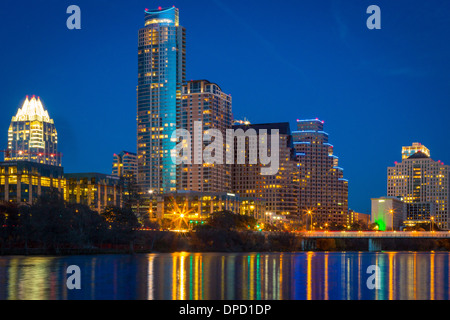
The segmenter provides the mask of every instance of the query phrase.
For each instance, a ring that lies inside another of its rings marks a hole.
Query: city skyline
[[[223,70],[235,65],[233,60],[225,59],[225,66],[219,66],[215,72],[205,71],[213,68],[216,64],[207,59],[207,67],[202,69],[198,61],[189,60],[202,52],[197,48],[201,48],[200,40],[205,47],[203,53],[210,52],[214,57],[215,50],[207,44],[210,38],[212,43],[216,43],[214,38],[203,37],[193,22],[192,9],[176,1],[171,2],[161,1],[162,7],[174,5],[179,8],[182,13],[181,24],[187,28],[188,48],[188,75],[187,79],[201,79],[206,78],[212,81],[216,81],[225,91],[233,96],[235,118],[247,117],[252,123],[263,123],[275,121],[295,123],[295,119],[305,119],[311,117],[323,119],[327,125],[327,130],[333,137],[333,144],[338,148],[340,160],[345,170],[345,176],[349,181],[349,207],[358,211],[370,212],[370,198],[386,195],[386,171],[388,166],[401,159],[400,147],[411,144],[416,141],[421,142],[433,151],[433,159],[446,161],[450,157],[443,143],[448,137],[448,133],[439,130],[445,130],[443,120],[446,116],[438,116],[428,117],[432,119],[433,125],[427,123],[427,114],[445,114],[445,112],[437,112],[438,101],[445,104],[446,99],[441,98],[449,94],[444,92],[437,96],[430,97],[435,104],[425,110],[412,109],[409,104],[400,106],[396,112],[391,110],[394,103],[398,103],[402,95],[390,93],[386,96],[395,97],[389,101],[382,97],[383,93],[377,93],[376,87],[386,89],[386,85],[372,83],[370,87],[366,82],[367,87],[362,88],[366,94],[368,87],[375,96],[374,100],[388,105],[379,107],[379,112],[371,116],[366,110],[366,115],[362,125],[358,123],[358,116],[345,121],[342,115],[337,115],[335,110],[331,110],[342,104],[343,99],[334,106],[325,106],[316,110],[312,107],[307,107],[301,101],[310,101],[319,106],[321,99],[306,99],[304,90],[298,93],[302,97],[297,104],[293,97],[298,95],[289,95],[282,91],[274,90],[273,95],[265,80],[257,81],[254,85],[259,86],[263,96],[267,98],[269,103],[273,103],[273,99],[280,98],[280,104],[287,99],[292,99],[290,108],[283,108],[273,105],[274,111],[260,113],[255,112],[260,108],[259,104],[258,91],[254,90],[256,94],[249,94],[248,89],[246,95],[240,90],[235,90],[236,86],[230,81],[230,73]],[[12,78],[12,84],[3,83],[7,94],[3,94],[0,103],[2,103],[4,112],[8,115],[7,119],[18,110],[15,108],[20,100],[27,94],[31,95],[35,94],[41,96],[44,104],[52,115],[59,130],[60,150],[64,154],[63,165],[68,171],[84,171],[88,168],[98,171],[108,173],[111,165],[111,155],[118,150],[135,150],[135,122],[136,96],[135,98],[137,51],[131,56],[131,63],[125,62],[127,66],[135,63],[131,71],[125,73],[134,75],[132,79],[127,78],[126,83],[131,84],[123,88],[116,87],[105,90],[96,89],[94,92],[101,97],[92,97],[92,101],[87,99],[90,86],[94,84],[88,81],[90,75],[89,68],[99,62],[100,54],[86,65],[75,79],[84,79],[88,82],[78,83],[74,80],[67,81],[66,87],[61,85],[61,93],[52,92],[53,86],[45,83],[52,83],[53,79],[47,82],[36,84],[28,77],[26,81],[27,87],[12,87],[13,84],[17,83],[11,70],[6,67],[6,78]],[[415,85],[426,86],[427,92],[433,91],[432,85],[427,83],[428,79],[424,76],[407,74],[415,70],[397,69],[398,74],[393,76],[396,80],[401,79],[408,84],[402,85],[404,95],[412,95],[409,102],[416,101],[415,108],[419,108],[418,104],[425,96],[417,97],[418,93],[412,91],[418,89],[411,82],[413,77]],[[79,45],[83,45],[83,37],[93,37],[88,35],[89,28],[94,28],[95,33],[99,31],[92,26],[90,18],[100,19],[101,15],[98,6],[90,5],[80,0],[80,6],[87,17],[80,34],[66,34],[73,41]],[[224,11],[227,16],[241,23],[241,27],[249,31],[253,41],[257,39],[256,43],[263,48],[269,44],[263,38],[258,38],[254,28],[239,20],[239,16],[234,9],[239,12],[239,8],[234,8],[219,1],[214,1],[212,5]],[[131,6],[127,7],[123,17],[132,10],[137,10],[132,14],[139,17],[133,20],[132,28],[127,29],[134,29],[134,33],[126,35],[130,43],[134,41],[133,45],[127,51],[136,51],[136,30],[142,25],[143,11],[151,4],[146,4],[138,8]],[[247,55],[251,52],[244,51],[243,55],[247,57],[246,60],[249,64],[247,69],[239,69],[240,73],[246,75],[234,75],[234,80],[237,84],[246,85],[245,77],[255,80],[252,76],[258,75],[260,71],[254,69],[254,61],[261,59],[261,55],[256,55],[253,60]],[[356,14],[361,23],[360,29],[354,30],[362,37],[372,38],[380,37],[366,30],[364,24],[366,17],[363,9],[364,5],[360,5],[362,9],[360,13],[354,7],[345,15]],[[96,104],[102,96],[106,93],[120,96],[120,90],[135,92],[132,100],[127,99],[111,100],[108,96],[101,100],[104,104]],[[280,63],[280,70],[285,71],[284,63],[289,62],[289,57],[280,56],[278,49],[271,52],[273,59]],[[108,115],[110,103],[117,104],[112,110],[120,114],[120,118],[125,124],[118,126],[112,125],[119,122],[115,121]],[[320,91],[331,96],[330,100],[343,97],[336,92],[337,87],[331,88],[321,87]],[[404,126],[395,130],[381,121],[384,117],[394,123],[399,119]],[[351,98],[354,93],[354,105],[357,101],[364,102],[362,93],[357,94],[348,89],[343,91]],[[111,135],[116,136],[116,130],[121,136],[116,144],[102,143]],[[68,111],[63,105],[74,107],[74,102],[79,109],[70,117],[66,116]],[[441,66],[433,62],[433,67],[440,67],[439,75],[444,78],[444,74],[448,69],[448,65]],[[70,57],[67,61],[67,69],[62,69],[63,74],[74,72]],[[224,32],[219,22],[212,25],[209,31]],[[349,75],[346,84],[359,85],[360,78],[354,79]],[[353,34],[343,26],[342,33],[343,39]],[[101,117],[93,117],[92,127],[87,125],[91,124],[90,115],[104,114],[104,124]],[[25,75],[25,70],[18,69],[16,77],[20,78]],[[45,25],[33,31],[40,33],[49,26]],[[333,72],[326,73],[324,69],[320,69],[320,74],[327,74],[332,78]],[[33,38],[35,33],[30,31],[21,31]],[[80,48],[68,45],[73,49],[73,53],[79,53]],[[298,80],[298,85],[312,86],[306,82]],[[343,9],[338,6],[333,8],[334,12],[340,11],[342,15]],[[31,75],[34,72],[41,73],[45,72],[36,66],[36,71],[30,71]],[[110,57],[109,64],[113,61],[123,61],[115,57]],[[364,172],[367,165],[373,169],[371,173]],[[298,68],[293,68],[290,64],[291,73],[298,73]],[[425,128],[431,132],[431,128],[435,129],[435,139]],[[367,73],[365,81],[374,76],[364,69]],[[376,104],[369,101],[366,106],[373,108]],[[124,110],[123,101],[127,101],[128,108]],[[73,101],[63,96],[70,93]],[[353,111],[357,114],[361,111],[353,106]],[[6,141],[2,141],[2,149],[6,149]],[[101,39],[98,39],[100,47],[105,46]],[[417,118],[418,110],[425,117]],[[385,22],[384,28],[390,28],[389,22]],[[235,42],[242,44],[238,36],[236,36]],[[116,79],[114,75],[107,72],[107,76]],[[315,88],[311,94],[317,94],[319,89]],[[117,9],[118,3],[114,3],[110,6]],[[391,114],[380,115],[380,113],[386,112],[390,110]],[[267,10],[267,6],[263,6],[257,10]],[[80,61],[72,61],[76,65],[82,63],[81,58]],[[444,55],[448,47],[444,46],[442,54]],[[348,111],[342,109],[342,113],[348,116]],[[333,61],[334,58],[330,55],[327,61]],[[60,32],[70,32],[62,27]],[[355,135],[353,130],[357,130],[361,134]],[[254,99],[253,105],[249,103],[249,99]],[[366,145],[360,143],[365,137]],[[382,9],[385,2],[379,1]],[[77,122],[85,125],[78,128]],[[84,159],[93,159],[84,164]],[[102,145],[100,149],[97,141],[101,141]],[[279,14],[280,8],[273,8]],[[76,90],[81,90],[82,94],[78,95]],[[385,138],[391,135],[396,135],[390,139]],[[392,8],[387,3],[383,7]],[[312,31],[311,35],[321,33]],[[1,127],[7,129],[2,121]],[[50,75],[56,75],[55,69]],[[10,2],[6,5],[14,7]],[[357,162],[365,162],[364,166]],[[63,22],[64,15],[59,19]],[[384,30],[379,31],[385,36]],[[53,22],[48,22],[48,24],[53,26]],[[368,128],[363,132],[361,128]],[[380,39],[373,40],[379,43]],[[15,45],[20,49],[20,44]],[[376,47],[372,47],[377,53]],[[78,133],[77,128],[82,129]],[[349,55],[348,61],[352,60]],[[387,131],[382,134],[381,130]],[[95,8],[94,12],[89,11]],[[124,20],[129,21],[130,17]],[[436,69],[431,72],[438,72]],[[65,7],[65,3],[60,6]],[[42,69],[47,64],[44,63]],[[352,24],[356,21],[351,20]],[[292,89],[289,85],[285,86]],[[269,48],[273,48],[270,44]]]

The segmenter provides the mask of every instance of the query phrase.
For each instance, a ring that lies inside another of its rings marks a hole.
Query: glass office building
[[[137,115],[138,132],[137,136],[138,172],[138,181],[141,188],[144,192],[162,193],[175,191],[177,183],[176,167],[171,158],[171,151],[176,145],[176,141],[171,140],[172,133],[177,127],[177,113],[180,107],[182,85],[185,80],[185,29],[179,25],[179,12],[176,7],[153,10],[145,9],[145,26],[139,30],[138,59]]]

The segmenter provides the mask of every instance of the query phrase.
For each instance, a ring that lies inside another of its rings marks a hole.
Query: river
[[[450,254],[437,252],[384,252],[380,253],[350,252],[251,253],[181,253],[167,254],[107,255],[54,257],[44,256],[0,256],[0,300],[14,299],[41,300],[90,300],[94,299],[185,300],[235,299],[252,300],[346,300],[350,299],[377,300],[415,299],[426,300],[448,300],[450,284]],[[69,276],[66,269],[73,264],[79,267],[81,289],[68,289],[66,283]],[[379,280],[377,289],[369,286],[376,283],[369,266],[377,266]]]

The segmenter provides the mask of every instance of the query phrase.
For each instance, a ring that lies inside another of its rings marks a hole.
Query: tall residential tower
[[[219,130],[225,137],[227,129],[231,129],[232,125],[232,100],[231,96],[223,92],[219,86],[206,80],[188,81],[183,87],[181,108],[178,121],[180,127],[194,133],[195,124],[200,122],[202,132],[207,134],[209,129],[214,129]],[[178,185],[178,189],[183,190],[205,192],[231,192],[231,165],[225,164],[225,149],[222,164],[183,164],[179,166]],[[203,147],[212,142],[208,141],[203,143]],[[192,159],[194,159],[194,155],[192,151]]]
[[[234,148],[235,163],[232,167],[233,172],[232,179],[233,192],[237,193],[240,197],[245,198],[252,197],[264,199],[266,203],[266,213],[269,215],[278,215],[291,217],[298,214],[298,200],[299,170],[295,156],[295,152],[289,123],[267,123],[265,124],[237,124],[233,126],[234,131],[241,129],[249,135],[249,139],[245,139],[245,150],[238,150],[239,143],[235,143],[230,147]],[[279,169],[277,173],[273,175],[262,175],[261,170],[263,166],[260,161],[256,164],[250,164],[250,150],[259,148],[250,143],[252,136],[259,138],[261,130],[267,130],[267,137],[268,149],[271,154],[277,152],[279,155]],[[279,136],[279,146],[278,150],[271,150],[271,136],[274,130],[278,130]],[[237,164],[237,154],[244,152],[245,160],[245,164]]]
[[[176,171],[176,166],[172,161],[170,153],[177,143],[171,140],[172,133],[177,127],[177,113],[180,107],[182,85],[185,79],[185,29],[179,25],[179,12],[176,7],[153,10],[145,9],[145,26],[139,30],[138,47],[138,76],[137,99],[137,124],[138,128],[137,139],[138,171],[138,182],[142,190],[150,190],[155,193],[161,193],[175,191],[177,182]]]
[[[300,187],[299,208],[301,213],[306,214],[311,214],[313,222],[320,226],[324,226],[331,223],[342,224],[347,223],[348,205],[348,181],[343,178],[343,169],[338,166],[338,158],[333,153],[333,146],[328,141],[328,134],[323,131],[324,122],[317,119],[311,120],[297,120],[297,124],[298,130],[293,132],[294,144],[300,167]]]

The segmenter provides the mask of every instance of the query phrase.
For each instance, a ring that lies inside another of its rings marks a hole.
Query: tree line
[[[40,196],[33,205],[6,202],[0,204],[0,253],[9,250],[21,248],[27,254],[30,249],[39,249],[43,252],[59,254],[68,249],[87,249],[96,247],[117,246],[132,245],[136,237],[136,231],[141,225],[137,217],[128,205],[123,208],[115,207],[107,207],[100,213],[92,210],[89,206],[80,204],[72,204],[65,202],[61,194],[56,191]]]

